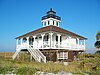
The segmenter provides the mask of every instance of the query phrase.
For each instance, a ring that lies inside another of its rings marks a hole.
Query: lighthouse
[[[52,7],[46,14],[48,15],[44,16],[43,16],[41,21],[43,25],[43,27],[51,25],[59,27],[61,21],[61,17],[57,16],[56,17],[56,12],[52,10]]]

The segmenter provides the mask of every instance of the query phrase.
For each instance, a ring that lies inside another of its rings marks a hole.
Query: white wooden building
[[[33,58],[37,61],[40,62],[44,62],[46,63],[48,61],[72,61],[74,60],[74,56],[78,54],[80,52],[82,52],[86,50],[86,44],[85,42],[87,38],[84,37],[77,34],[64,29],[60,28],[61,17],[57,16],[56,17],[56,12],[54,12],[51,8],[50,11],[48,11],[46,16],[43,16],[41,21],[43,25],[43,27],[39,29],[33,31],[20,36],[16,38],[16,51],[14,55],[13,54],[13,59],[15,59],[20,52],[20,51],[24,50],[28,51]]]

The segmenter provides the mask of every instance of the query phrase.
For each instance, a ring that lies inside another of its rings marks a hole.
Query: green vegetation
[[[94,53],[96,54],[100,54],[100,50],[99,50]]]
[[[96,40],[99,40],[100,38],[100,31],[98,31],[96,35]]]
[[[7,59],[2,57],[1,59],[0,57],[0,74],[5,74],[10,73],[8,74],[12,73],[20,75],[32,75],[36,73],[38,71],[46,72],[50,72],[57,73],[62,71],[66,72],[70,72],[75,74],[79,74],[83,75],[82,74],[84,75],[84,73],[91,73],[91,75],[100,75],[100,53],[95,53],[97,54],[84,54],[78,55],[79,60],[75,60],[75,61],[68,63],[70,64],[66,66],[61,63],[47,62],[46,64],[44,63],[40,63],[32,61],[29,60],[27,55],[25,54],[24,56],[24,54],[22,55],[26,58],[20,58],[20,60],[16,60],[8,59],[7,57]]]
[[[95,44],[94,44],[97,49],[100,49],[100,31],[98,32],[97,32],[96,36],[96,40]]]

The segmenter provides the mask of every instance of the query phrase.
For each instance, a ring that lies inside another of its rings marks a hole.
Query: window
[[[56,40],[58,43],[58,36],[56,36]]]
[[[64,52],[64,59],[68,59],[68,58],[67,55],[68,57],[68,52]]]
[[[33,45],[33,38],[31,36],[29,39],[29,45]]]
[[[44,36],[44,40],[47,41],[48,41],[48,35],[46,36]]]
[[[68,52],[59,52],[59,58],[62,59],[68,59]]]
[[[48,21],[48,26],[50,23],[50,21]]]
[[[44,22],[44,26],[46,26],[46,22]]]
[[[62,42],[62,37],[60,35],[60,42]]]
[[[58,26],[58,22],[56,22],[57,27]]]
[[[25,38],[23,38],[23,43],[26,43],[27,41],[27,39]]]
[[[54,26],[54,22],[53,20],[53,24]]]
[[[59,58],[63,58],[63,52],[60,52],[59,54]]]

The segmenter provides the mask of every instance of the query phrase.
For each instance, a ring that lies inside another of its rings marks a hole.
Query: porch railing
[[[51,48],[54,49],[52,48],[57,49],[66,49],[79,50],[85,50],[85,45],[81,45],[75,44],[73,45],[69,43],[64,43],[60,42],[60,43],[54,41],[54,43],[53,41],[51,46],[50,43],[47,41],[42,42],[44,43],[40,42],[36,42],[32,44],[34,45],[29,45],[33,48],[38,49],[43,49],[47,48],[47,49]],[[26,49],[30,46],[26,44],[28,43],[24,43],[21,45],[17,45],[17,48],[24,49]]]

